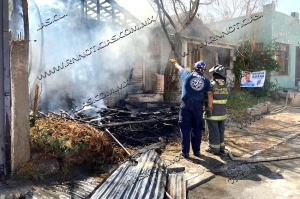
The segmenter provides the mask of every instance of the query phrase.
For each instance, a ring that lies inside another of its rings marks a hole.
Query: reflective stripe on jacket
[[[216,86],[216,88],[214,88],[213,95],[213,107],[212,116],[210,117],[205,117],[205,119],[210,120],[214,120],[219,121],[224,120],[227,118],[226,111],[226,107],[228,96],[228,90],[226,86],[226,85],[222,86]]]

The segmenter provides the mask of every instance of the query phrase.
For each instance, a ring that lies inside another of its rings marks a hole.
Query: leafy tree
[[[249,71],[266,70],[268,75],[272,71],[280,72],[281,67],[278,62],[274,59],[275,55],[277,55],[279,48],[278,49],[278,44],[273,40],[262,50],[264,51],[256,51],[255,46],[253,42],[249,40],[245,40],[244,44],[241,42],[237,57],[235,62],[234,63],[234,73],[237,80],[236,82],[235,80],[235,87],[239,87],[241,75],[242,70],[243,71]],[[267,85],[271,84],[270,83],[268,79],[266,81],[266,85]],[[273,84],[270,88],[270,89],[274,87]]]

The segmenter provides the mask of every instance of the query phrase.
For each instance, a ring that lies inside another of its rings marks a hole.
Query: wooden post
[[[39,87],[36,83],[35,92],[34,102],[33,115],[33,126],[35,126],[36,113],[38,100]]]
[[[29,48],[29,44],[28,46],[29,41],[29,24],[28,9],[28,4],[27,0],[22,0],[23,17],[24,23],[24,39],[27,43],[28,47],[27,45],[27,48]]]

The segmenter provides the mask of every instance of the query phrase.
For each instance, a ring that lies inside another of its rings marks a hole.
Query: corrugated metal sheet
[[[166,176],[166,171],[163,166],[163,161],[160,157],[155,151],[152,150],[142,154],[137,160],[139,162],[135,166],[133,162],[128,161],[123,164],[114,172],[97,188],[95,190],[88,198],[95,199],[108,199],[112,198],[117,199],[163,199],[165,194]]]
[[[26,193],[23,197],[25,199],[83,199],[87,197],[95,188],[99,183],[93,178],[86,178],[86,176],[80,176],[75,179],[71,181],[67,181],[62,183],[58,183],[54,185],[52,185],[41,187],[34,191],[30,191]]]
[[[186,199],[186,189],[187,185],[186,184],[186,180],[185,173],[175,173],[173,174],[169,174],[168,177],[168,189],[167,187],[168,192],[173,199]]]

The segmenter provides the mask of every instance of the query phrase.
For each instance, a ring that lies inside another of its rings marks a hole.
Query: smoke
[[[121,31],[132,28],[125,25],[121,26],[116,23],[109,21],[97,21],[94,14],[90,11],[87,12],[88,17],[81,18],[81,1],[71,0],[67,1],[51,0],[53,1],[37,0],[30,0],[29,6],[30,40],[37,40],[37,42],[30,42],[29,51],[29,66],[30,70],[29,79],[29,83],[31,91],[31,99],[33,99],[33,89],[36,84],[41,84],[43,89],[40,101],[41,109],[48,110],[71,109],[76,105],[85,103],[89,98],[93,98],[98,94],[106,91],[111,88],[117,87],[122,81],[128,79],[131,69],[135,67],[137,62],[141,60],[147,55],[148,39],[150,36],[150,32],[147,27],[139,30],[100,50],[94,51],[88,56],[71,64],[58,72],[40,80],[37,78],[42,72],[52,70],[67,60],[71,60],[79,55],[83,55],[86,50],[93,46],[109,39],[114,35],[119,35]],[[67,16],[37,31],[42,23],[49,19],[53,21],[55,15],[63,16]],[[100,101],[93,105],[97,106]],[[93,1],[86,1],[90,3]]]

